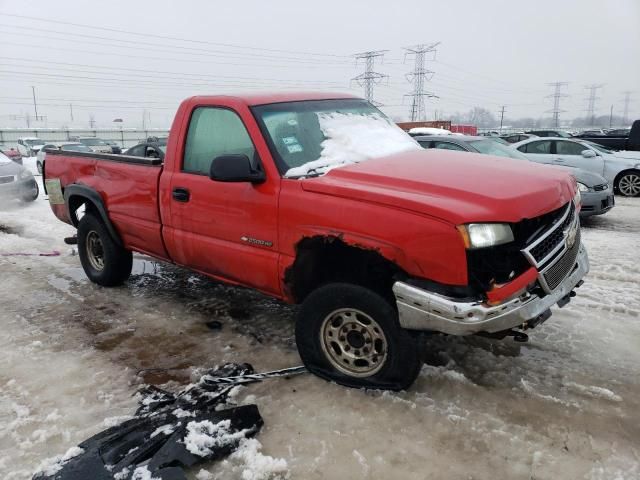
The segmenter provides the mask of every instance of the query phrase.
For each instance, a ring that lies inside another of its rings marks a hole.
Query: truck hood
[[[305,191],[359,200],[412,211],[441,219],[456,225],[471,222],[517,222],[526,218],[532,218],[561,207],[572,199],[575,192],[574,181],[569,173],[547,166],[524,161],[473,153],[438,150],[420,150],[400,153],[334,169],[322,176],[300,180]]]

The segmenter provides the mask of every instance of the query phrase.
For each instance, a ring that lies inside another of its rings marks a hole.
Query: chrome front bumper
[[[462,302],[421,289],[403,282],[397,282],[392,286],[398,309],[400,325],[404,328],[414,330],[436,331],[453,335],[467,335],[483,332],[493,333],[506,330],[523,325],[527,321],[535,319],[569,295],[589,270],[588,254],[581,244],[575,265],[571,271],[552,292],[542,297],[535,294],[527,293],[496,306],[488,306],[478,302]]]

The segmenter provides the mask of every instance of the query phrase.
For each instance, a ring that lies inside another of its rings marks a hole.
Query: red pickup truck
[[[296,321],[296,340],[301,357],[308,369],[320,376],[346,385],[404,390],[417,378],[424,356],[423,332],[463,335],[478,334],[526,339],[522,332],[548,319],[551,306],[567,304],[589,269],[588,258],[580,239],[579,217],[580,199],[575,180],[568,173],[541,165],[500,158],[477,161],[471,153],[424,150],[368,102],[348,95],[296,93],[266,95],[202,96],[186,99],[177,111],[163,159],[108,154],[53,151],[47,153],[44,174],[51,207],[58,218],[77,227],[78,252],[86,274],[94,282],[107,287],[124,283],[131,272],[133,250],[197,271],[214,279],[253,288],[286,302],[301,304]]]

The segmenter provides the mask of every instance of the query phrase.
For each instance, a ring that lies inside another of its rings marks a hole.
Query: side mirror
[[[212,180],[224,182],[243,182],[260,183],[264,182],[266,178],[263,172],[256,171],[252,169],[250,161],[247,155],[241,154],[220,155],[212,160],[209,176]]]
[[[584,158],[592,158],[596,157],[596,153],[594,151],[589,149],[586,149],[582,151],[581,154]]]

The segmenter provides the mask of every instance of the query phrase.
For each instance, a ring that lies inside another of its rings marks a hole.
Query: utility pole
[[[554,87],[554,92],[546,97],[544,98],[553,98],[553,109],[546,112],[547,113],[552,113],[553,122],[555,128],[560,128],[560,122],[559,117],[561,112],[562,113],[566,111],[560,109],[560,99],[563,98],[568,97],[568,95],[563,93],[562,92],[563,87],[567,86],[569,82],[553,82],[546,85]]]
[[[631,97],[632,91],[626,91],[622,92],[624,94],[624,98],[623,121],[624,126],[628,125],[629,117],[629,106],[632,100]]]
[[[595,112],[596,100],[598,100],[597,94],[597,90],[603,87],[605,84],[593,84],[583,87],[589,91],[589,95],[587,98],[587,117],[591,122],[591,126],[595,126]]]
[[[36,99],[35,88],[36,87],[32,86],[33,99],[34,105],[35,117],[36,121],[38,120],[38,116]]]
[[[73,110],[72,103],[69,104],[70,110],[70,118],[72,122],[74,121],[73,112]]]
[[[374,99],[373,90],[374,84],[378,83],[383,79],[389,76],[374,71],[374,67],[375,59],[378,57],[382,58],[387,50],[380,50],[378,51],[370,51],[354,54],[356,62],[363,58],[365,65],[365,71],[361,74],[353,78],[352,81],[356,81],[360,86],[364,87],[365,97],[369,102],[377,106],[381,106],[380,102],[375,102]]]
[[[506,109],[506,105],[502,105],[501,108],[500,126],[500,133],[502,133],[503,122],[505,110]]]
[[[90,128],[93,129],[94,129],[95,125],[95,119],[94,114],[90,114],[89,120]]]
[[[405,95],[411,97],[410,117],[411,121],[417,121],[425,118],[426,111],[425,104],[425,98],[438,98],[435,94],[425,91],[425,80],[430,80],[435,72],[425,69],[426,54],[433,54],[433,60],[440,42],[430,44],[421,44],[405,48],[405,60],[408,55],[413,55],[415,60],[413,72],[406,75],[407,80],[413,84],[413,93]]]
[[[613,127],[612,126],[613,106],[614,108],[613,103],[610,108],[610,113],[609,128]]]

